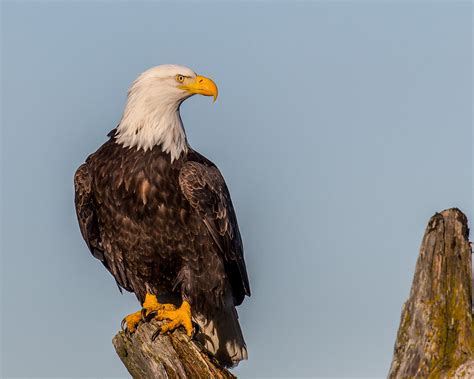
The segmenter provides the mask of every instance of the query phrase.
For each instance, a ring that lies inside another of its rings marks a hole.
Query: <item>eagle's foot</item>
[[[142,306],[142,310],[133,313],[125,317],[122,321],[121,325],[123,330],[127,332],[133,333],[136,329],[140,321],[144,321],[148,319],[149,316],[155,315],[160,312],[167,311],[172,311],[177,310],[175,306],[171,304],[163,304],[159,303],[155,295],[147,293],[145,299]]]
[[[163,334],[169,331],[171,331],[179,327],[179,326],[183,326],[187,334],[190,338],[192,336],[193,330],[190,304],[184,299],[179,309],[171,310],[164,310],[158,312],[156,318],[159,320],[171,320],[166,323],[158,330],[153,334],[152,339],[154,340],[159,334]]]
[[[142,318],[142,314],[141,311],[137,311],[124,317],[121,324],[121,327],[123,331],[133,333],[136,329],[138,325]]]
[[[144,302],[142,306],[141,315],[143,321],[149,320],[150,316],[156,316],[159,312],[164,311],[173,311],[177,308],[172,304],[165,304],[159,303],[156,296],[147,292]]]

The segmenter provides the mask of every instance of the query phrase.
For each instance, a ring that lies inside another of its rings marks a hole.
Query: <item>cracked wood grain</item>
[[[474,338],[472,327],[472,278],[471,247],[468,239],[469,231],[466,217],[459,209],[449,209],[435,215],[430,219],[422,241],[410,295],[403,308],[392,362],[388,377],[392,379],[399,378],[434,378],[469,377],[473,370]]]

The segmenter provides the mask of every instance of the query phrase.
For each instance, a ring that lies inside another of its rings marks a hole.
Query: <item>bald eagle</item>
[[[250,296],[250,288],[244,259],[242,242],[234,209],[225,181],[216,165],[191,148],[187,140],[180,115],[180,104],[194,94],[217,97],[219,89],[211,79],[198,75],[189,68],[176,65],[163,65],[146,70],[134,82],[129,91],[124,112],[118,126],[108,134],[109,139],[79,167],[75,174],[75,205],[81,233],[91,253],[110,271],[120,288],[135,293],[143,308],[125,317],[123,323],[128,331],[134,332],[141,320],[153,317],[166,321],[159,332],[166,333],[182,325],[189,336],[193,336],[224,365],[230,367],[247,358],[247,351],[235,307],[241,304],[245,296]]]

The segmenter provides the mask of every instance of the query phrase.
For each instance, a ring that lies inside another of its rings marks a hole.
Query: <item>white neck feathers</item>
[[[180,105],[183,100],[182,94],[167,90],[166,78],[145,78],[139,77],[133,84],[129,92],[126,106],[115,136],[117,142],[126,147],[148,150],[160,145],[163,151],[170,154],[172,161],[179,158],[183,152],[187,151],[188,146],[185,132],[179,112]]]

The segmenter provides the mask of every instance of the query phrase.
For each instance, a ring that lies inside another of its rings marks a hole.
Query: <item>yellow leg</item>
[[[138,311],[126,316],[122,321],[122,329],[131,332],[135,331],[140,321],[141,321],[152,312],[156,312],[157,313],[167,311],[172,311],[177,310],[175,306],[171,304],[163,304],[159,303],[155,295],[147,293],[141,311]]]
[[[191,337],[193,332],[191,312],[191,308],[189,303],[184,299],[179,309],[171,310],[167,310],[159,311],[156,317],[159,320],[163,320],[168,319],[170,321],[162,326],[160,333],[162,334],[175,329],[182,325],[185,328],[187,335]]]

